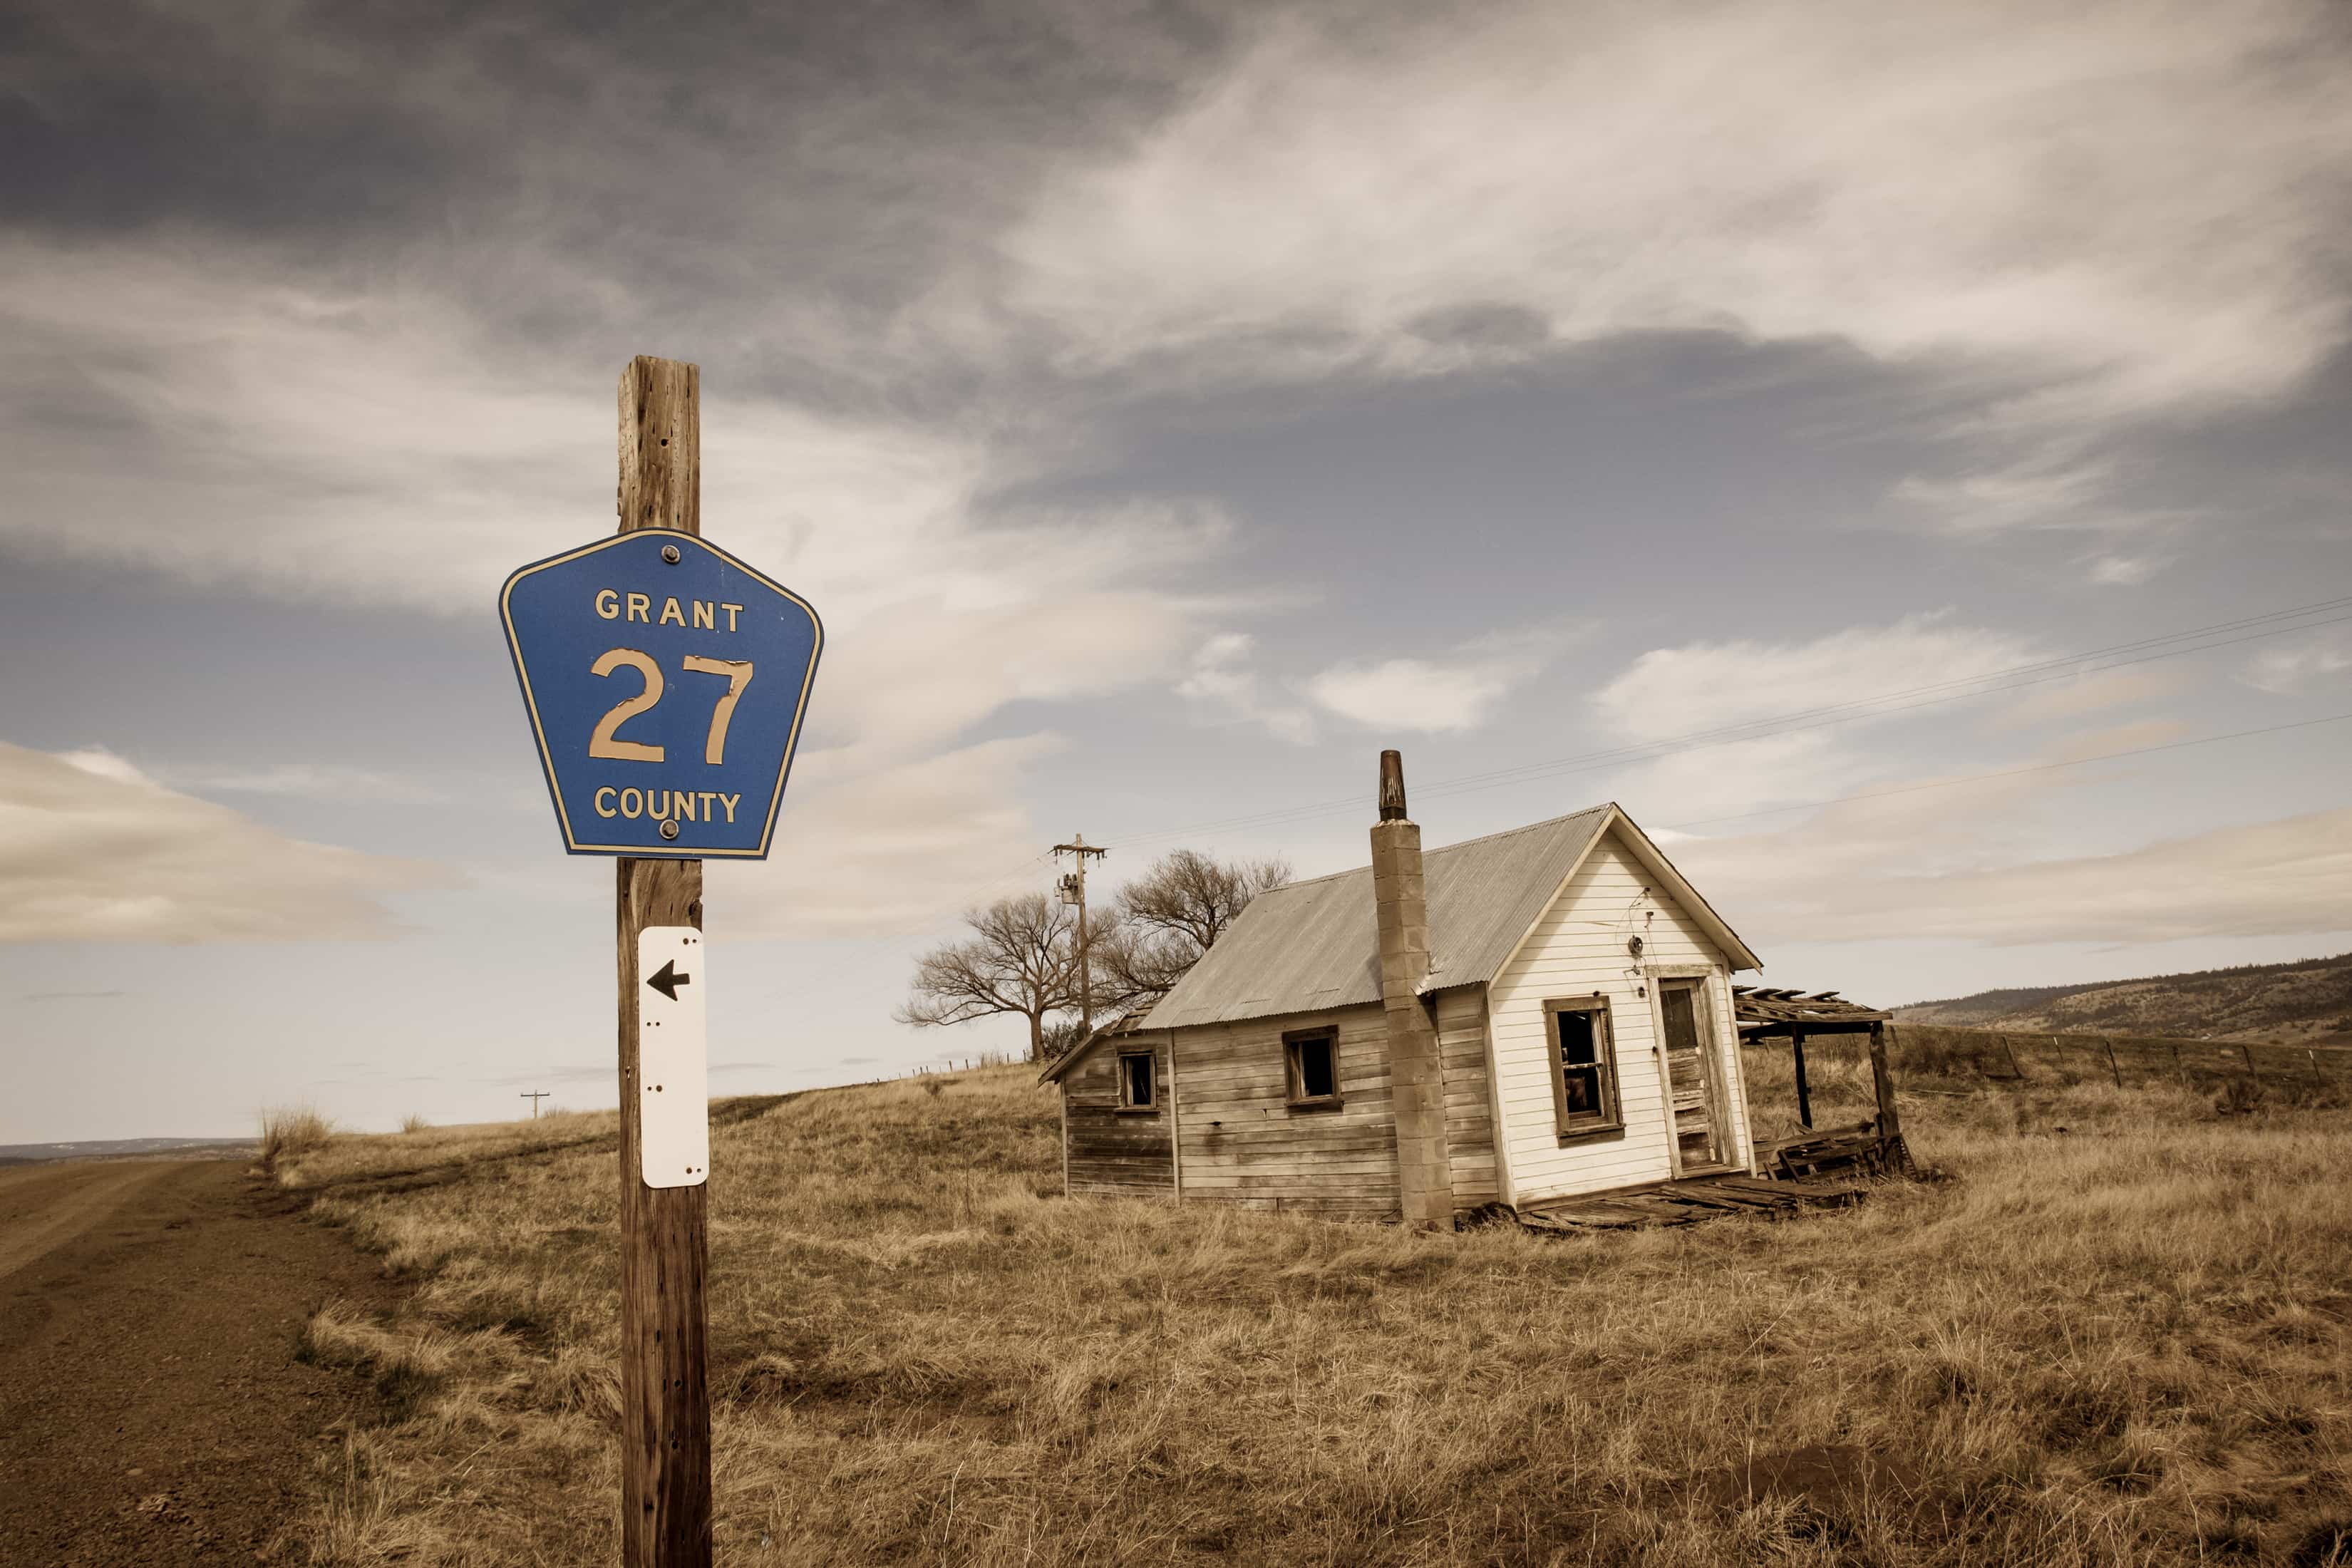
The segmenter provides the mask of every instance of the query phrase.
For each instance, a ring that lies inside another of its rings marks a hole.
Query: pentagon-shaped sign
[[[680,858],[765,858],[824,641],[816,612],[793,593],[698,537],[660,529],[615,535],[517,570],[500,591],[500,614],[566,847],[571,853]]]

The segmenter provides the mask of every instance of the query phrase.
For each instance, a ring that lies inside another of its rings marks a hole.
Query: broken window
[[[1119,1059],[1120,1110],[1149,1110],[1156,1109],[1155,1088],[1155,1057],[1152,1052],[1121,1054]]]
[[[1597,996],[1549,1000],[1544,1005],[1557,1129],[1562,1141],[1591,1134],[1622,1131],[1608,999]]]
[[[1341,1103],[1337,1070],[1337,1033],[1336,1026],[1284,1035],[1289,1103],[1293,1107],[1335,1105]]]

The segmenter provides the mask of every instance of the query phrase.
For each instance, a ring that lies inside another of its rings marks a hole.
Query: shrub
[[[323,1146],[335,1132],[331,1122],[310,1106],[266,1108],[260,1114],[260,1150],[263,1164],[273,1167],[283,1159],[298,1156]]]

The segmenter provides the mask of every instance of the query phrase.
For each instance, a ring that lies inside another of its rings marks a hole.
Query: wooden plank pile
[[[1663,1183],[1592,1196],[1564,1199],[1516,1214],[1523,1229],[1556,1233],[1685,1225],[1737,1215],[1783,1217],[1809,1208],[1849,1206],[1862,1202],[1869,1189],[1864,1183],[1845,1181],[1779,1181],[1737,1175]]]
[[[1882,1137],[1866,1122],[1849,1131],[1810,1134],[1759,1147],[1759,1154],[1786,1181],[1799,1181],[1851,1175],[1914,1175],[1917,1173],[1900,1135]]]

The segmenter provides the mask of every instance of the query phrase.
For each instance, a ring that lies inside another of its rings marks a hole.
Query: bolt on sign
[[[499,595],[509,644],[567,851],[641,857],[761,858],[767,856],[824,638],[818,616],[803,599],[732,556],[690,534],[652,528],[606,538],[517,570]]]

